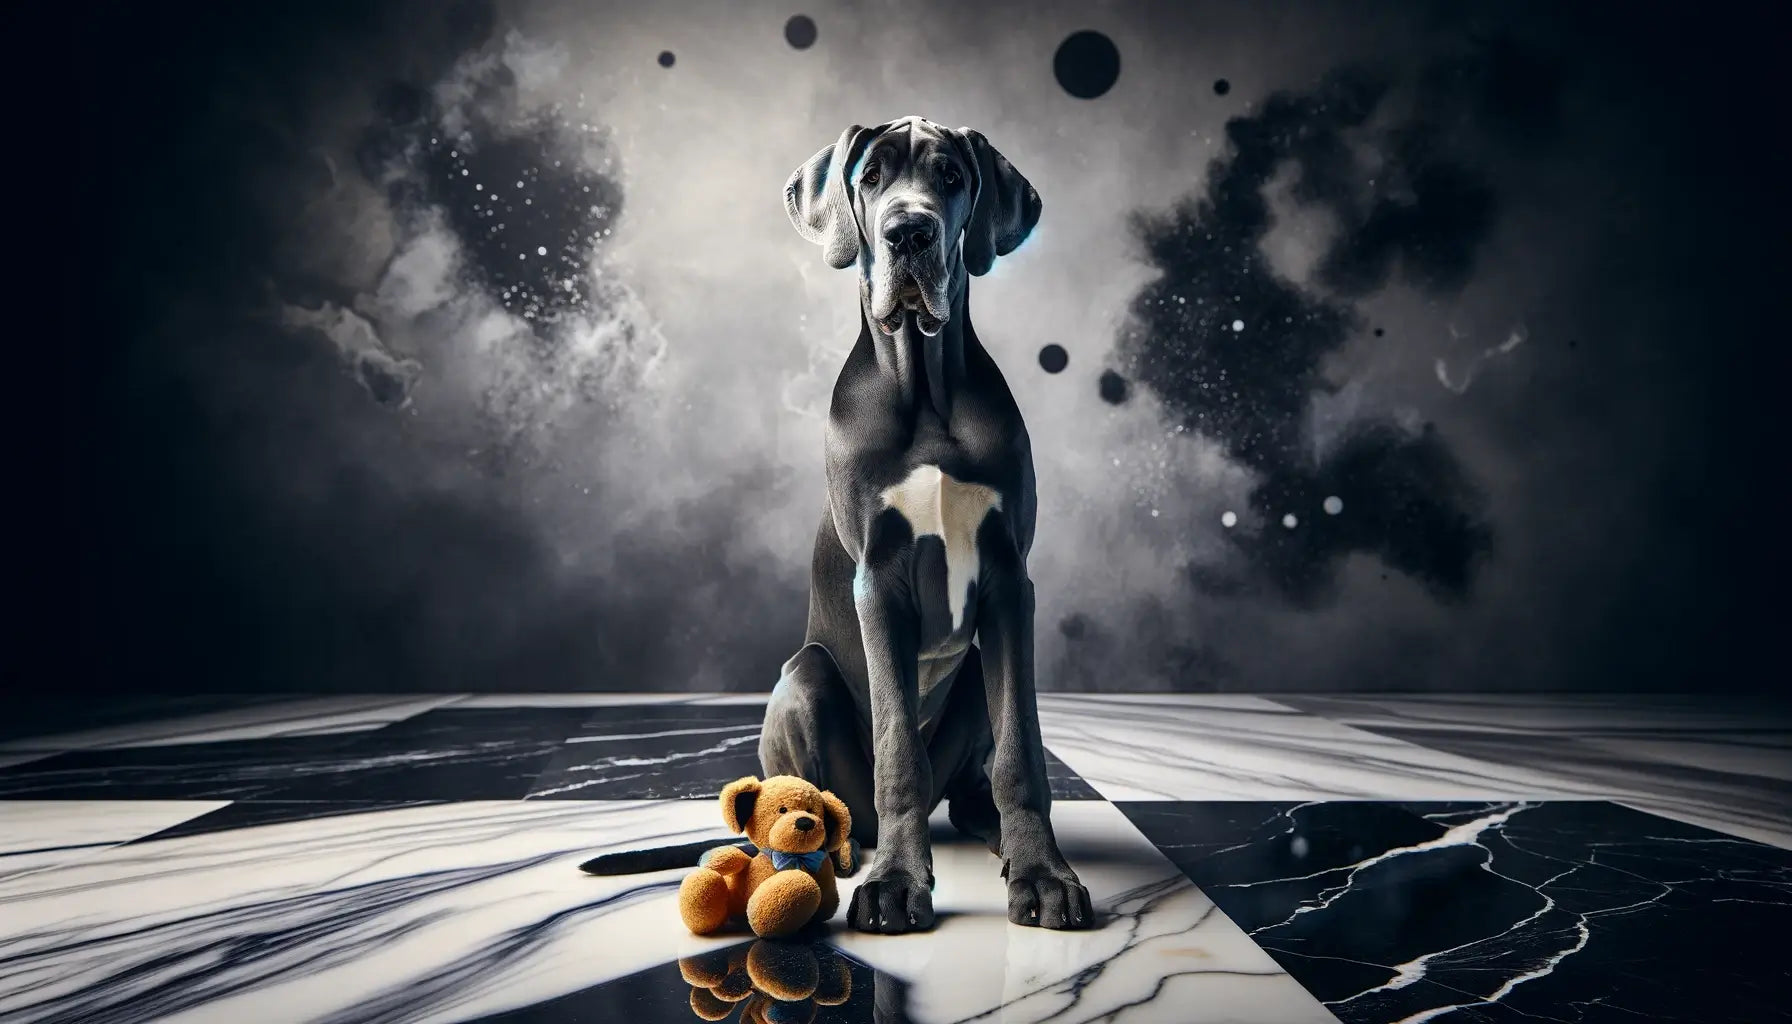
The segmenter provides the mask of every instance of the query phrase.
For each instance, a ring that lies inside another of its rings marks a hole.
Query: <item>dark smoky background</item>
[[[973,286],[976,321],[1027,413],[1042,483],[1035,576],[1042,690],[1774,690],[1784,505],[1776,417],[1784,360],[1784,74],[1765,6],[1499,3],[496,3],[447,2],[98,7],[42,36],[57,59],[18,131],[19,211],[49,218],[49,291],[23,296],[12,432],[24,463],[11,688],[22,694],[459,690],[765,690],[802,639],[809,549],[822,504],[820,415],[857,321],[852,286],[793,232],[780,205],[785,176],[846,126],[913,113],[981,129],[1040,189],[1046,210],[1034,239]]]

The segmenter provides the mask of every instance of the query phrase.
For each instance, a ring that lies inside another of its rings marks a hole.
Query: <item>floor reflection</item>
[[[688,956],[557,999],[483,1019],[511,1024],[580,1021],[680,1022],[703,1021],[742,1024],[910,1024],[907,983],[856,960],[823,940],[824,931],[794,940],[757,939]]]

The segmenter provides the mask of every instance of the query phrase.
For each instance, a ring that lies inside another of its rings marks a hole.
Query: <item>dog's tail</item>
[[[757,848],[747,839],[735,837],[636,850],[619,851],[599,855],[580,864],[579,869],[585,873],[595,875],[622,875],[643,873],[680,868],[695,868],[703,854],[710,850],[724,846],[738,847],[752,856],[757,854]]]

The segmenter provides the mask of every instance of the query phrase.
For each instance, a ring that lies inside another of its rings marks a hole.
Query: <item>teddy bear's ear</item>
[[[824,809],[825,832],[824,849],[835,850],[845,847],[849,840],[852,826],[851,815],[843,801],[829,791],[821,791],[820,796]]]
[[[746,824],[751,821],[756,801],[761,789],[761,782],[756,776],[745,776],[729,784],[722,790],[720,801],[723,820],[729,830],[736,833],[744,832]]]

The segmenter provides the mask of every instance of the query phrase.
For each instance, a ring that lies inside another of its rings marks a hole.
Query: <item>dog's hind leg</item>
[[[952,689],[928,748],[934,778],[934,806],[942,799],[947,800],[949,820],[958,831],[982,841],[993,853],[1000,853],[1000,817],[994,798],[987,768],[995,746],[987,711],[987,699],[980,652],[974,645],[966,652],[951,684]]]
[[[808,643],[788,661],[768,701],[759,747],[762,776],[795,775],[835,794],[845,803],[852,819],[851,845],[835,857],[836,874],[848,876],[856,872],[862,860],[862,848],[876,844],[878,822],[874,804],[869,738],[832,654],[820,643]]]

